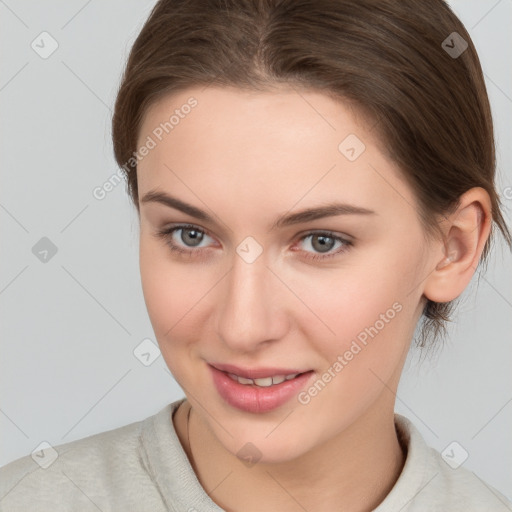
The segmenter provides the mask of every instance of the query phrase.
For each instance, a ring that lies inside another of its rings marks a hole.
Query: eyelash
[[[203,258],[202,250],[186,250],[172,242],[172,236],[175,231],[190,229],[210,236],[206,231],[190,224],[181,224],[170,227],[164,228],[156,232],[155,236],[164,240],[172,252],[178,253],[184,256],[192,258]],[[306,259],[317,261],[324,261],[347,251],[353,246],[353,242],[340,237],[329,231],[317,231],[311,231],[303,235],[300,239],[301,241],[313,235],[323,235],[343,243],[343,247],[334,252],[327,254],[312,254],[306,251],[307,254]]]

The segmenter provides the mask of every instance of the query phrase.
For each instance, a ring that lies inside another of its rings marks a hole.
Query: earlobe
[[[434,268],[425,281],[424,294],[427,298],[435,302],[448,302],[457,298],[466,288],[475,272],[482,252],[490,232],[491,222],[491,207],[489,195],[483,188],[477,187],[465,193],[461,198],[458,209],[448,219],[443,244],[444,257],[439,261],[439,249],[438,245],[433,256]]]

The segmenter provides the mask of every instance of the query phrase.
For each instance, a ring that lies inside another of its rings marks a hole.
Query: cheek
[[[388,330],[388,326],[397,316],[395,303],[402,303],[405,295],[399,282],[386,264],[381,259],[380,263],[371,264],[360,261],[357,265],[331,270],[308,279],[297,277],[295,290],[298,296],[303,298],[310,311],[316,314],[316,321],[310,313],[307,325],[311,326],[307,333],[314,339],[320,337],[325,340],[327,346],[334,344],[336,350],[343,349],[345,344],[359,335],[363,343],[365,338],[365,328],[369,328],[377,323],[378,330]]]
[[[142,289],[147,309],[153,328],[161,349],[163,349],[162,342],[167,339],[172,338],[181,318],[186,314],[187,305],[183,293],[183,273],[178,265],[170,263],[169,256],[161,245],[146,241],[141,235],[140,256],[140,268]]]
[[[186,262],[180,263],[172,256],[164,241],[153,241],[148,234],[141,234],[140,251],[139,257],[142,289],[148,312],[158,336],[164,336],[193,306],[208,289],[207,273],[191,270]],[[167,334],[173,333],[174,329]]]
[[[396,363],[408,341],[406,333],[410,320],[401,301],[397,300],[395,294],[376,291],[370,298],[357,297],[354,293],[347,297],[332,297],[332,301],[324,301],[324,318],[325,322],[335,334],[328,332],[319,338],[318,334],[310,333],[308,337],[313,340],[317,340],[317,350],[323,354],[328,366],[332,366],[338,360],[345,367],[359,367],[359,373],[362,367],[376,369],[389,367]]]
[[[154,252],[147,259],[141,255],[140,263],[142,287],[147,310],[157,342],[164,360],[174,379],[182,386],[192,380],[186,369],[179,362],[184,360],[184,354],[187,349],[185,344],[179,341],[183,339],[182,333],[187,319],[186,313],[190,309],[183,299],[182,293],[178,292],[182,286],[179,282],[180,276],[177,272],[170,272],[172,265],[161,266]]]
[[[211,271],[192,271],[187,267],[187,263],[180,263],[173,261],[167,249],[158,244],[154,244],[151,240],[145,240],[141,235],[140,256],[140,265],[141,281],[145,303],[152,326],[163,357],[172,373],[179,377],[180,368],[176,366],[176,361],[182,360],[183,353],[189,349],[188,345],[190,341],[203,339],[204,335],[201,331],[201,326],[206,325],[205,319],[201,317],[203,308],[201,302],[218,279]],[[190,343],[190,351],[195,344]]]
[[[397,278],[397,273],[392,271],[381,259],[379,264],[362,264],[339,273],[332,272],[327,280],[315,280],[315,286],[301,292],[321,320],[302,324],[306,337],[314,343],[316,352],[322,354],[325,366],[324,370],[336,374],[336,381],[344,386],[348,386],[358,394],[379,383],[376,375],[386,381],[394,371],[410,341],[414,308],[411,300],[412,296],[407,297],[409,283]]]
[[[376,289],[370,300],[359,301],[356,296],[346,297],[333,296],[324,298],[324,319],[337,334],[328,333],[321,336],[310,331],[306,334],[314,351],[322,356],[323,367],[317,369],[317,380],[298,397],[310,415],[325,418],[325,425],[330,425],[335,430],[349,424],[363,413],[386,391],[386,387],[391,388],[395,376],[399,375],[403,359],[408,347],[408,314],[400,301],[393,301],[393,294],[380,292]]]

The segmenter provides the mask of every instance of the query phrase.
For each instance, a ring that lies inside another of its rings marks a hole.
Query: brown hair
[[[472,187],[482,187],[488,192],[492,205],[492,217],[511,248],[512,238],[501,212],[500,200],[495,188],[495,148],[491,112],[480,62],[471,38],[462,23],[443,0],[158,0],[132,47],[117,96],[112,124],[115,159],[126,173],[128,193],[139,212],[135,151],[141,122],[149,106],[165,95],[195,86],[212,84],[262,91],[284,84],[319,91],[353,105],[372,124],[382,149],[397,164],[418,200],[420,218],[427,237],[440,236],[438,218],[456,210],[460,196]],[[424,306],[419,346],[431,345],[426,339],[444,333],[455,302],[439,303],[428,300]],[[495,229],[494,223],[480,259],[485,264]],[[460,55],[448,53],[449,48],[463,50],[460,40],[468,46]]]

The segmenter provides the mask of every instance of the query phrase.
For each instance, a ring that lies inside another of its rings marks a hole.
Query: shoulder
[[[398,436],[402,444],[407,447],[407,455],[404,467],[400,476],[392,490],[375,512],[385,512],[398,509],[404,512],[435,511],[465,512],[512,511],[512,503],[504,495],[480,478],[477,474],[461,465],[464,459],[461,445],[455,445],[442,456],[438,451],[427,445],[420,432],[409,419],[395,413],[395,423]]]
[[[470,512],[481,512],[492,510],[498,512],[512,511],[512,503],[500,492],[482,479],[474,472],[451,460],[457,456],[455,447],[451,449],[442,456],[439,452],[432,447],[428,447],[429,452],[427,472],[430,476],[432,487],[428,494],[441,496],[440,505],[446,506],[451,510],[458,510]]]
[[[161,499],[152,481],[152,476],[148,466],[143,439],[147,430],[146,426],[158,415],[154,415],[140,421],[64,444],[44,447],[38,451],[15,460],[0,468],[0,512],[51,510],[55,511],[76,509],[85,510],[111,510],[110,506],[116,503],[115,507],[137,503],[141,492],[147,502],[147,510],[161,510]],[[169,411],[169,405],[157,413],[161,415]]]

